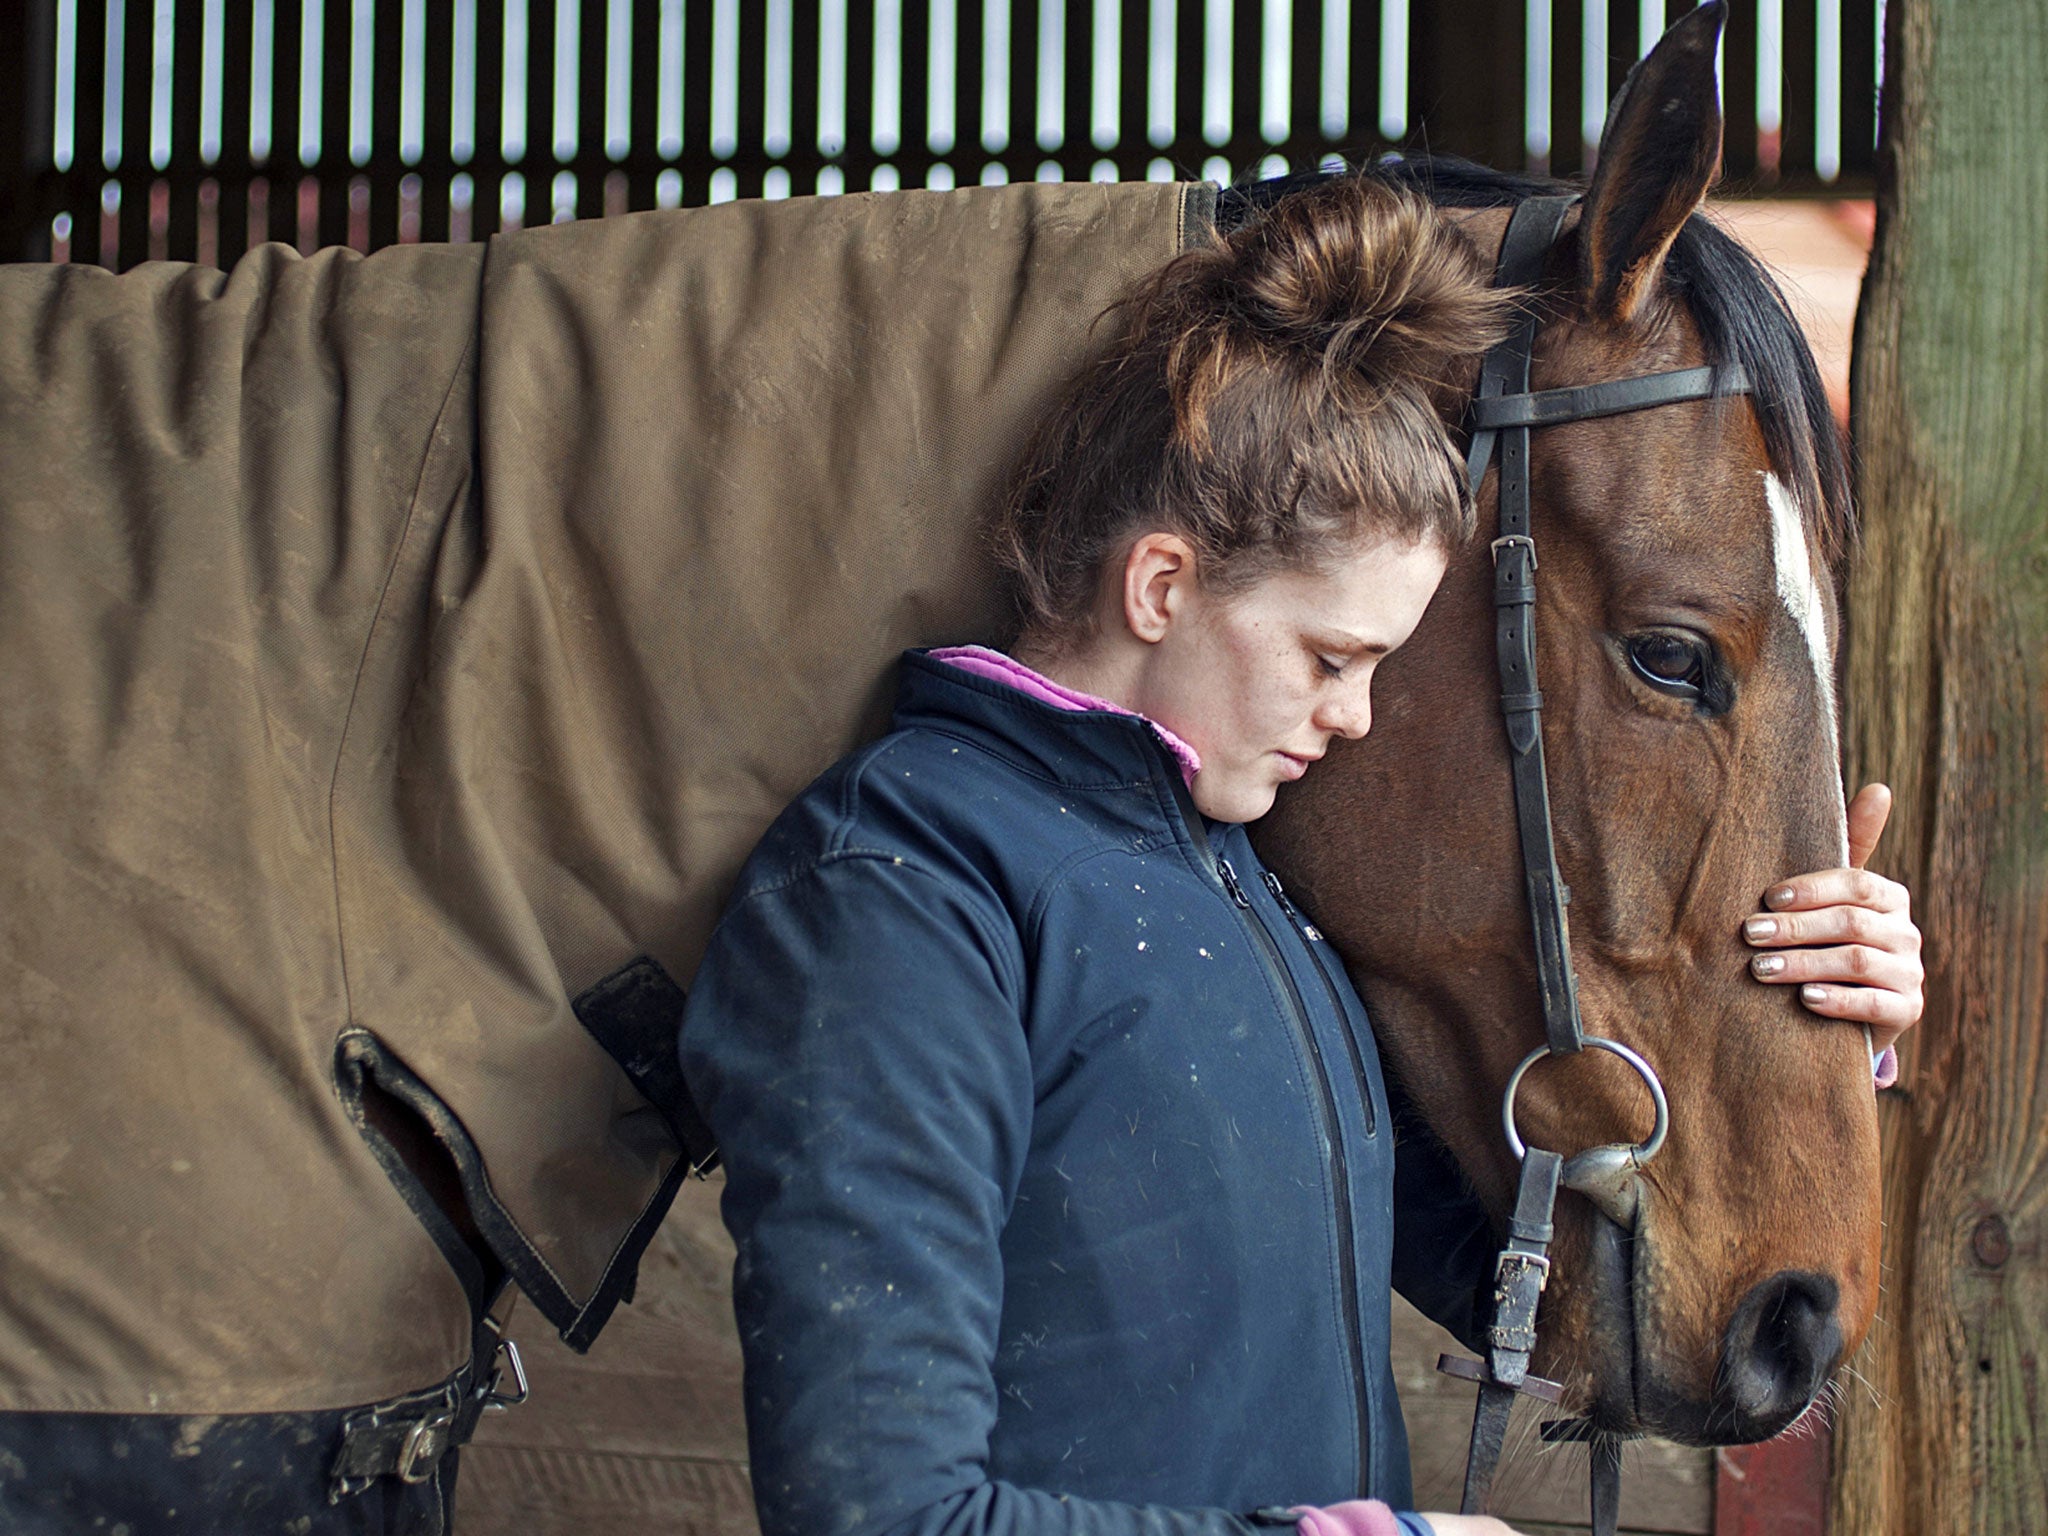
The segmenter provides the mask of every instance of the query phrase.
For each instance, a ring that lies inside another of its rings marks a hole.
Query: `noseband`
[[[1492,543],[1497,659],[1546,1040],[1522,1060],[1507,1083],[1502,1108],[1503,1130],[1522,1171],[1505,1247],[1496,1260],[1493,1318],[1484,1362],[1443,1357],[1439,1370],[1480,1384],[1460,1510],[1482,1514],[1516,1394],[1525,1393],[1556,1403],[1563,1389],[1528,1373],[1540,1296],[1547,1282],[1555,1200],[1560,1186],[1580,1192],[1608,1219],[1630,1233],[1636,1224],[1640,1168],[1663,1146],[1669,1106],[1652,1065],[1624,1044],[1583,1032],[1565,910],[1571,897],[1558,872],[1543,747],[1533,622],[1538,562],[1531,527],[1529,440],[1531,429],[1636,411],[1673,403],[1750,393],[1751,383],[1740,365],[1674,370],[1574,387],[1530,391],[1531,360],[1539,321],[1533,306],[1525,305],[1511,332],[1486,355],[1469,415],[1468,480],[1474,500],[1497,452],[1499,533]],[[1544,1057],[1576,1055],[1589,1048],[1619,1056],[1639,1074],[1652,1096],[1656,1117],[1651,1137],[1638,1145],[1599,1145],[1570,1157],[1525,1144],[1515,1123],[1515,1097],[1528,1070]],[[1575,197],[1528,198],[1514,208],[1496,263],[1494,285],[1534,288]],[[1613,1536],[1618,1518],[1621,1437],[1595,1430],[1589,1421],[1553,1421],[1542,1429],[1548,1441],[1587,1440],[1592,1451],[1592,1525],[1594,1536]]]

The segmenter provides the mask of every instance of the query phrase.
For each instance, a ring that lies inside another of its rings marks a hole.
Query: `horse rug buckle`
[[[429,1481],[441,1456],[447,1448],[446,1436],[453,1423],[453,1413],[443,1412],[417,1422],[408,1431],[399,1450],[395,1473],[401,1483],[418,1484]]]
[[[379,1477],[390,1476],[405,1484],[416,1485],[431,1481],[443,1457],[454,1445],[458,1400],[454,1390],[444,1387],[430,1394],[416,1394],[350,1414],[344,1421],[341,1442],[330,1473],[329,1503],[368,1491]]]

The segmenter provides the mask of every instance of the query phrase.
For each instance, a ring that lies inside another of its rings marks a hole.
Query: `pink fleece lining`
[[[1352,1500],[1325,1507],[1299,1507],[1292,1511],[1298,1517],[1297,1536],[1401,1536],[1400,1525],[1389,1506],[1377,1500]]]
[[[1873,1074],[1874,1087],[1881,1090],[1894,1086],[1898,1077],[1898,1064],[1895,1048],[1888,1046],[1878,1057],[1874,1063]]]
[[[1198,754],[1188,743],[1159,723],[1110,701],[1072,689],[1047,677],[1006,654],[978,644],[935,649],[928,653],[934,659],[986,679],[1006,684],[1033,698],[1061,710],[1110,712],[1144,720],[1168,748],[1182,768],[1184,779],[1191,784],[1202,765]]]

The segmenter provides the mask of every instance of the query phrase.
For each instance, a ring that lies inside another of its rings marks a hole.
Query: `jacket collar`
[[[983,678],[933,658],[924,650],[911,650],[903,654],[894,724],[899,728],[930,727],[968,736],[1023,769],[1075,789],[1119,787],[1162,780],[1178,785],[1181,766],[1149,722],[1136,715],[1094,710],[1066,710],[1040,701],[1007,684]]]

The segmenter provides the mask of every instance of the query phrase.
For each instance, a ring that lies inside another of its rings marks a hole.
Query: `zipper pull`
[[[1219,857],[1216,862],[1218,873],[1231,900],[1241,909],[1250,909],[1251,903],[1243,889],[1233,865],[1227,858]]]
[[[1284,912],[1292,919],[1299,921],[1306,937],[1312,941],[1321,941],[1322,936],[1318,928],[1295,906],[1287,895],[1278,877],[1268,869],[1262,877],[1267,887]]]

